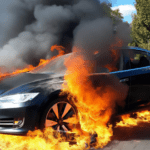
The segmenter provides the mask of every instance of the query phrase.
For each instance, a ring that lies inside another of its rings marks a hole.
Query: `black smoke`
[[[97,0],[10,0],[1,1],[0,8],[0,56],[0,62],[1,70],[2,72],[5,67],[7,71],[11,71],[17,68],[22,68],[29,64],[36,66],[41,58],[44,59],[51,58],[55,53],[50,51],[51,46],[55,44],[61,45],[65,47],[65,53],[71,52],[73,47],[77,40],[78,35],[77,34],[85,25],[85,29],[88,24],[96,24],[93,22],[100,22],[100,27],[97,23],[96,28],[97,29],[98,25],[101,30],[101,25],[107,25],[110,21],[104,18],[110,18],[109,13],[110,7],[104,3],[101,3]],[[106,40],[109,40],[109,34],[106,29],[103,34]],[[92,39],[96,42],[101,41],[98,35]],[[113,31],[113,26],[110,26],[109,32]],[[103,20],[101,24],[101,19]],[[94,29],[94,25],[92,28]]]

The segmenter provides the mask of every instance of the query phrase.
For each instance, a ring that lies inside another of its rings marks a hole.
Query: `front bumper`
[[[11,108],[0,108],[0,133],[17,134],[26,134],[29,130],[33,131],[34,130],[36,125],[37,125],[37,115],[38,109],[36,105],[26,106],[20,106],[14,107],[13,108],[12,103]]]

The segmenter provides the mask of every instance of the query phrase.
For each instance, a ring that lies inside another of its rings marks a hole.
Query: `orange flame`
[[[62,46],[54,45],[51,47],[51,51],[54,51],[56,49],[59,53],[59,55],[62,55],[66,52],[63,51],[64,47]]]
[[[76,97],[76,99],[72,99],[76,106],[78,110],[79,121],[81,126],[81,129],[89,135],[96,133],[98,134],[96,147],[102,147],[106,145],[111,139],[112,134],[113,134],[111,126],[107,126],[107,124],[112,114],[113,108],[113,107],[109,106],[113,104],[111,102],[111,98],[113,93],[108,87],[108,91],[102,96],[101,97],[99,93],[101,89],[101,87],[94,88],[91,81],[88,79],[89,71],[90,73],[92,69],[92,65],[90,68],[87,64],[90,63],[83,60],[82,56],[75,56],[77,57],[67,59],[65,63],[67,67],[67,72],[65,76],[65,80],[68,84],[63,83],[63,89],[64,93],[66,91],[70,93]],[[86,141],[90,139],[88,138],[84,142],[87,143],[90,141]],[[82,137],[81,133],[80,136]],[[85,66],[87,65],[88,67]]]
[[[95,51],[94,54],[95,55],[99,53],[99,51]]]
[[[117,71],[118,70],[116,66],[116,64],[120,56],[120,51],[116,50],[117,47],[117,49],[121,47],[122,47],[123,41],[119,40],[121,39],[116,38],[115,40],[115,44],[114,42],[110,47],[111,55],[113,61],[110,63],[104,66],[110,71],[108,72]]]
[[[85,144],[82,140],[78,140],[78,137],[77,140],[78,145],[70,145],[69,142],[65,142],[66,139],[62,137],[59,133],[54,132],[52,128],[48,128],[43,132],[39,130],[35,130],[34,132],[29,131],[27,135],[28,136],[20,136],[8,135],[0,134],[0,141],[1,139],[0,145],[0,149],[3,150],[16,150],[14,149],[23,150],[60,150],[81,150],[85,149]]]
[[[123,119],[118,123],[116,125],[116,127],[123,126],[129,127],[136,126],[141,122],[145,122],[150,123],[150,111],[146,110],[145,111],[137,112],[133,114],[136,115],[136,118],[134,118],[130,117],[130,114],[124,115],[121,117]]]
[[[46,60],[44,59],[40,59],[40,60],[39,64],[35,67],[31,65],[28,65],[26,68],[22,69],[18,69],[11,73],[0,73],[0,78],[1,80],[8,76],[11,76],[26,72],[31,71],[39,67],[39,66],[43,67],[47,64],[52,60],[57,57],[62,55],[66,52],[63,51],[63,49],[66,49],[62,46],[55,45],[51,47],[51,51],[54,51],[55,49],[58,50],[59,54],[57,56],[53,56],[52,58]]]
[[[88,60],[84,60],[84,57],[79,53],[83,50],[81,50],[76,47],[74,47],[73,51],[75,52],[73,57],[71,56],[65,60],[65,64],[67,68],[67,73],[66,71],[65,79],[66,83],[63,84],[63,92],[67,92],[75,97],[72,100],[77,108],[78,112],[79,121],[81,128],[82,131],[84,131],[84,135],[80,134],[81,138],[83,135],[83,139],[85,139],[85,143],[89,143],[89,138],[84,138],[85,136],[97,133],[96,141],[97,140],[95,147],[104,147],[111,139],[112,134],[113,136],[112,126],[107,124],[109,121],[114,111],[115,105],[115,99],[112,97],[116,97],[117,93],[116,92],[113,88],[109,86],[107,87],[105,92],[101,93],[103,87],[99,85],[99,87],[94,87],[92,82],[89,78],[89,74],[93,72],[94,67],[94,63]],[[115,51],[115,46],[120,47],[122,46],[122,43],[119,39],[119,43],[118,41],[110,46],[110,49],[112,53],[112,64],[109,64],[105,66],[110,70],[108,71],[114,70],[114,69],[115,64],[119,57],[119,53]],[[93,54],[95,55],[99,53],[96,50]]]

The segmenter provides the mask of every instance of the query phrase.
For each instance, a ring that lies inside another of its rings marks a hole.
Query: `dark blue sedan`
[[[42,129],[46,127],[51,127],[55,130],[64,132],[71,131],[74,126],[75,125],[68,120],[76,115],[76,109],[74,106],[74,104],[67,100],[65,96],[60,97],[58,96],[61,91],[62,87],[61,86],[64,80],[64,74],[66,70],[64,63],[64,59],[72,54],[66,54],[53,60],[48,64],[46,66],[37,68],[31,72],[24,73],[14,76],[3,79],[0,83],[0,133],[21,134],[26,133],[30,130],[34,130],[36,127]],[[118,109],[117,114],[122,114],[145,108],[147,107],[150,102],[150,61],[150,52],[144,49],[135,47],[126,47],[121,49],[121,53],[118,64],[118,71],[106,72],[108,74],[117,76],[122,83],[127,84],[129,88],[128,95],[125,101],[127,103],[123,109]],[[101,76],[101,71],[95,74]]]

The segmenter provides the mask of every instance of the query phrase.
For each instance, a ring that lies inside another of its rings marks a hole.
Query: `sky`
[[[108,2],[112,3],[112,9],[114,10],[119,8],[119,9],[122,14],[124,18],[123,20],[128,22],[129,23],[133,22],[132,21],[132,16],[131,18],[132,13],[136,13],[136,8],[135,10],[134,4],[136,3],[135,0],[107,0],[107,1]],[[101,2],[104,1],[106,1],[106,0],[101,0]]]

